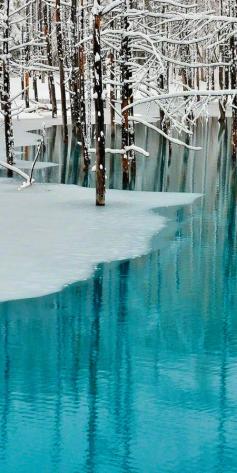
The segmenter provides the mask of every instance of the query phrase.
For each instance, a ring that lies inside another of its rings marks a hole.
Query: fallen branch
[[[28,187],[32,185],[34,181],[34,179],[30,178],[30,176],[15,166],[13,165],[8,164],[7,162],[1,161],[0,162],[0,166],[1,166],[19,175],[25,179],[25,180],[19,188],[18,190]]]
[[[15,166],[3,161],[0,161],[0,166],[1,166],[16,173],[24,179],[25,179],[21,185],[18,189],[19,190],[24,189],[31,186],[35,181],[33,178],[33,174],[35,167],[37,161],[41,150],[45,151],[45,144],[44,140],[45,134],[45,126],[43,123],[43,129],[42,136],[39,143],[38,142],[36,154],[32,165],[31,170],[29,175],[20,169]]]

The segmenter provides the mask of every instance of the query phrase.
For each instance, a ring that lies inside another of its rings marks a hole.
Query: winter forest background
[[[136,169],[136,159],[139,154],[148,155],[147,149],[136,146],[135,122],[152,129],[172,142],[191,149],[199,149],[198,143],[193,143],[192,135],[197,118],[207,119],[210,113],[219,117],[220,123],[224,123],[227,114],[233,116],[233,160],[236,156],[237,138],[237,102],[236,93],[237,44],[236,39],[237,5],[235,0],[204,1],[148,0],[143,1],[127,0],[115,0],[111,2],[64,0],[29,0],[25,1],[3,0],[0,7],[0,74],[1,112],[5,126],[6,160],[11,175],[14,162],[14,142],[12,119],[21,117],[26,112],[33,117],[37,110],[51,111],[53,117],[62,116],[64,145],[68,143],[68,124],[71,120],[74,133],[82,151],[85,175],[96,160],[96,201],[99,206],[105,203],[105,151],[121,156],[123,175],[123,187],[127,189]],[[110,124],[112,132],[117,123],[121,125],[121,147],[111,150],[105,140],[105,124]]]

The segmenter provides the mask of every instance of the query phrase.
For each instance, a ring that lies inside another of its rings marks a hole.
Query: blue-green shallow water
[[[170,160],[168,190],[190,190],[189,186],[200,192],[206,191],[206,197],[193,207],[171,209],[167,213],[172,222],[159,238],[153,238],[153,250],[149,255],[122,263],[102,264],[92,279],[67,288],[58,294],[36,299],[0,304],[0,473],[137,473],[237,473],[237,286],[236,225],[236,208],[237,188],[236,171],[228,152],[228,132],[214,145],[216,134],[203,141],[205,149],[198,162],[186,154],[177,162],[170,156],[164,159]],[[200,170],[195,176],[195,165]]]

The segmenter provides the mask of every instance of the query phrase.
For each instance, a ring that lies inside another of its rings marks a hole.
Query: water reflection
[[[139,124],[136,125],[136,145],[145,149],[150,153],[149,159],[137,154],[136,164],[132,166],[127,187],[134,190],[175,191],[199,191],[205,189],[205,169],[208,160],[208,167],[214,174],[210,175],[215,182],[217,175],[214,171],[220,159],[228,155],[232,156],[232,161],[234,166],[233,153],[233,129],[231,120],[227,120],[226,126],[220,126],[217,119],[210,119],[209,122],[199,122],[190,143],[203,146],[201,152],[191,152],[184,148],[169,144],[155,132]],[[39,159],[59,164],[58,166],[35,170],[36,179],[41,182],[58,182],[91,186],[95,186],[95,175],[92,171],[85,174],[80,144],[75,136],[73,136],[69,128],[69,143],[67,147],[63,146],[62,126],[52,126],[47,132],[46,154]],[[121,156],[117,154],[106,154],[107,187],[123,189],[123,178],[121,162]],[[119,126],[112,130],[110,126],[106,128],[106,142],[108,147],[119,149],[121,145],[121,131]],[[19,150],[23,159],[32,160],[35,154],[35,148],[27,146]],[[94,159],[94,154],[91,155],[93,165]],[[0,170],[2,175],[6,171]]]
[[[0,469],[5,473],[60,472],[137,473],[236,472],[237,422],[236,376],[237,372],[237,240],[236,213],[237,179],[231,151],[230,126],[218,134],[217,123],[211,122],[210,127],[199,126],[195,139],[203,144],[203,151],[199,156],[172,148],[172,153],[165,142],[152,135],[147,138],[148,147],[153,150],[153,158],[137,160],[136,188],[206,192],[206,197],[195,207],[169,209],[168,217],[172,220],[160,239],[153,238],[153,250],[149,255],[120,263],[100,265],[94,278],[68,288],[58,294],[44,298],[0,304]],[[122,184],[118,157],[111,157],[107,167],[109,184],[116,187]],[[75,178],[77,173],[68,159],[64,169],[65,183]]]

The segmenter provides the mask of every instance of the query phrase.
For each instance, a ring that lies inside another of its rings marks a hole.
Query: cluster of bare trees
[[[49,101],[53,118],[61,111],[64,143],[68,142],[68,123],[70,118],[73,130],[81,145],[85,172],[89,170],[92,153],[96,154],[96,205],[105,205],[105,151],[110,151],[105,144],[105,123],[110,124],[113,131],[115,121],[121,125],[121,148],[112,152],[121,155],[124,187],[126,187],[136,166],[136,152],[147,154],[145,150],[137,147],[134,124],[138,122],[153,129],[171,141],[193,149],[189,139],[179,140],[177,133],[186,133],[188,139],[192,134],[192,127],[198,117],[206,112],[208,103],[213,99],[219,102],[219,120],[225,122],[227,103],[232,106],[234,122],[237,130],[237,99],[236,95],[237,51],[237,0],[199,1],[181,0],[95,0],[11,0],[0,0],[0,23],[1,27],[0,46],[0,74],[1,110],[4,118],[7,162],[12,166],[14,159],[14,144],[12,126],[12,116],[19,114],[23,109],[30,110],[38,105],[41,99],[38,89],[39,81],[47,81]],[[14,110],[12,105],[16,98],[10,89],[12,76],[21,77],[21,104]],[[154,105],[158,123],[151,123],[148,116],[136,113],[137,107],[147,109],[150,104]],[[30,98],[30,86],[33,91],[34,99]],[[93,119],[95,123],[95,132],[92,136]],[[234,140],[237,144],[237,134],[235,130]],[[92,149],[93,139],[96,145]]]

